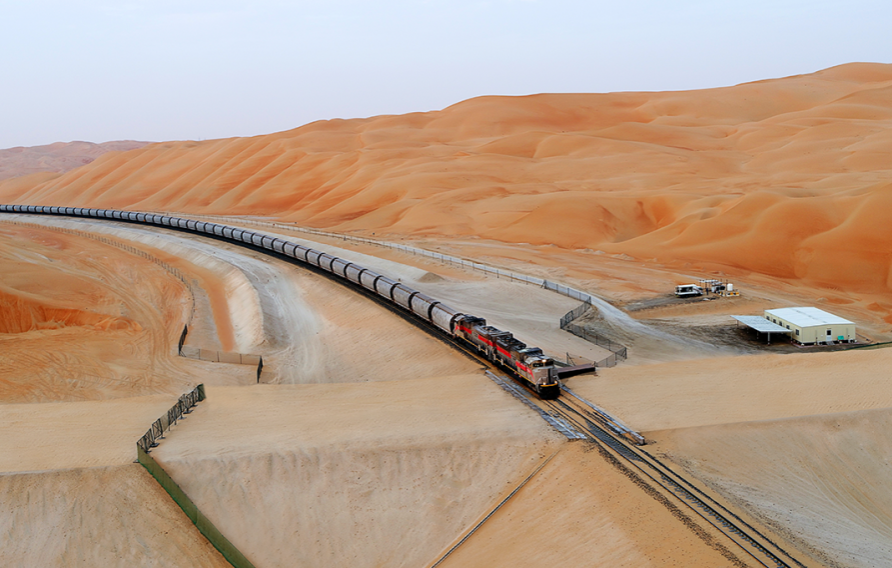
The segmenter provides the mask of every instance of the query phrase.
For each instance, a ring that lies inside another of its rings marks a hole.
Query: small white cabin
[[[795,342],[802,344],[854,343],[856,339],[856,328],[855,323],[814,307],[794,307],[778,309],[765,310],[764,317],[774,323],[792,331],[791,339]]]

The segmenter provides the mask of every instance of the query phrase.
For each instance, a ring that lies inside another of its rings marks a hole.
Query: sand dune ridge
[[[472,235],[504,241],[555,245],[568,249],[596,249],[667,262],[700,263],[863,292],[887,292],[892,262],[881,245],[891,237],[886,219],[892,184],[887,150],[892,142],[892,65],[853,63],[810,74],[708,90],[658,93],[544,94],[516,97],[488,96],[463,101],[440,111],[358,119],[322,121],[270,135],[199,142],[165,142],[124,153],[106,154],[90,164],[53,179],[35,178],[30,186],[20,179],[0,184],[0,200],[11,202],[274,216],[312,226],[337,230],[451,237]]]

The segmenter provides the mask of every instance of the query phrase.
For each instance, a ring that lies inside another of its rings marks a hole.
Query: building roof
[[[731,317],[761,333],[792,333],[792,331],[774,323],[761,316],[748,316],[732,315]]]
[[[784,320],[801,328],[816,326],[831,325],[835,324],[840,325],[855,325],[853,322],[814,307],[792,307],[790,308],[785,308],[766,310],[765,313]]]

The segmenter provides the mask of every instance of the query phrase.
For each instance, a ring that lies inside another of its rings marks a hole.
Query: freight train
[[[528,346],[514,337],[512,333],[487,325],[485,319],[459,312],[445,304],[388,277],[349,261],[282,239],[231,226],[157,214],[115,210],[50,206],[0,205],[0,212],[54,215],[95,218],[155,225],[207,235],[272,251],[308,264],[361,287],[398,306],[480,353],[488,360],[504,368],[543,399],[554,399],[560,395],[560,385],[553,359],[547,356],[537,347]]]

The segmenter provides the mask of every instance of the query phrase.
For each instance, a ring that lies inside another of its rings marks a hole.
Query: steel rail
[[[778,568],[793,568],[766,547],[772,547],[800,568],[807,568],[773,542],[697,488],[682,476],[676,473],[650,454],[631,445],[623,439],[622,435],[637,434],[568,389],[564,389],[584,407],[582,411],[573,408],[565,401],[570,399],[542,400],[533,396],[531,391],[524,387],[512,391],[516,397],[520,393],[535,405],[545,406],[556,423],[564,422],[606,450],[622,457],[644,476],[660,487],[674,495],[701,518],[725,535],[751,557],[765,567]],[[502,371],[499,367],[437,329],[434,325],[412,316],[411,312],[398,309],[396,305],[386,302],[360,285],[356,285],[345,278],[333,278],[361,292],[412,323],[436,336],[493,370]],[[251,248],[264,254],[294,262],[293,258],[265,247],[231,238],[216,236],[230,243]],[[58,213],[54,215],[113,221],[135,222],[141,225],[173,229],[178,228],[142,220],[137,221],[96,217],[80,214]],[[326,275],[338,276],[308,262],[302,262],[298,259],[296,263]],[[189,233],[214,238],[215,235],[195,230],[180,228]],[[762,543],[735,523],[730,517],[756,535],[767,544]],[[5,211],[30,215],[37,212],[19,210],[11,211],[4,206]],[[566,435],[565,428],[557,428],[551,420],[547,422]],[[722,513],[705,501],[710,501],[727,514]],[[766,558],[760,560],[756,552]],[[703,498],[698,497],[693,493],[699,493]],[[578,437],[571,434],[568,438]]]
[[[631,444],[615,433],[610,425],[603,424],[603,417],[587,408],[586,402],[579,402],[581,408],[573,408],[568,402],[568,397],[551,401],[541,401],[550,411],[591,436],[590,440],[621,457],[641,474],[658,486],[674,495],[689,509],[732,541],[748,556],[766,568],[807,568],[804,564],[763,534],[702,491],[685,478],[642,449]]]

